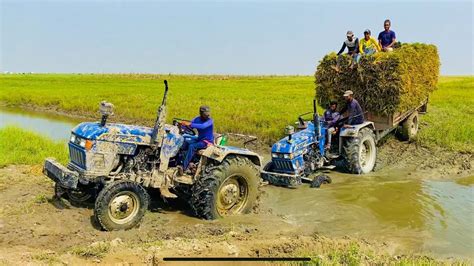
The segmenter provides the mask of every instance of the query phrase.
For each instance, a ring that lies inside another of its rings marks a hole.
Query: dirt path
[[[99,229],[93,218],[92,206],[74,207],[64,200],[53,200],[53,183],[42,175],[38,167],[22,166],[9,166],[0,170],[0,260],[0,264],[22,264],[26,263],[41,264],[79,264],[100,262],[110,264],[155,264],[184,265],[162,261],[165,256],[183,256],[278,257],[318,255],[312,260],[333,263],[385,263],[409,260],[435,262],[431,258],[410,254],[402,256],[396,244],[389,241],[376,241],[361,237],[352,237],[346,236],[332,237],[312,231],[303,231],[267,205],[260,206],[259,213],[216,221],[204,221],[192,217],[186,207],[178,203],[170,206],[159,200],[154,201],[140,228],[118,232],[104,232]],[[432,152],[418,147],[389,140],[380,151],[379,170],[386,171],[410,168],[417,169],[413,178],[429,173],[442,179],[472,175],[471,166],[474,158],[469,154],[446,154],[442,157],[434,156]],[[189,265],[209,265],[208,263]]]

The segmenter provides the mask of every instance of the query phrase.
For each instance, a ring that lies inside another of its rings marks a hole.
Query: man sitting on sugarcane
[[[380,45],[379,47],[378,41],[371,37],[371,31],[367,28],[364,32],[364,38],[360,40],[359,47],[360,53],[363,55],[371,55],[381,50]]]
[[[331,101],[329,107],[324,113],[324,119],[327,124],[327,139],[325,149],[329,150],[331,146],[331,141],[332,135],[336,134],[338,128],[336,126],[337,121],[340,119],[340,113],[336,111],[337,107],[337,102],[335,101]]]
[[[364,123],[364,114],[361,107],[356,99],[353,98],[353,93],[350,89],[343,94],[343,95],[346,101],[346,105],[345,107],[341,109],[340,113],[341,115],[345,113],[345,112],[349,113],[344,117],[348,120],[344,123],[343,127],[350,127],[351,125],[355,125]]]
[[[354,65],[358,63],[360,58],[359,49],[359,40],[358,38],[354,38],[354,35],[352,31],[347,31],[346,35],[347,39],[344,41],[342,46],[338,53],[337,70],[339,69],[339,64],[340,56],[344,51],[347,46],[347,54],[351,56],[352,58],[351,64],[350,68],[352,69]]]
[[[384,21],[384,31],[380,32],[378,36],[379,45],[382,47],[382,51],[389,52],[393,51],[393,46],[395,45],[396,41],[396,35],[394,31],[390,30],[391,23],[389,19],[388,19]]]
[[[205,105],[200,107],[199,111],[200,115],[196,117],[191,121],[181,121],[180,124],[184,126],[187,126],[193,129],[197,129],[198,133],[198,137],[196,139],[192,139],[188,141],[183,145],[183,149],[186,150],[186,155],[183,162],[183,166],[182,170],[183,172],[187,170],[196,152],[201,149],[205,149],[208,145],[212,145],[214,140],[213,121],[210,117],[210,107]]]

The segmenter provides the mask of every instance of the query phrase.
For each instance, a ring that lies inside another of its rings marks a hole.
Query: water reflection
[[[10,108],[0,108],[0,128],[11,125],[20,127],[49,137],[55,140],[62,140],[67,139],[70,135],[71,130],[79,121],[72,119],[68,119],[61,116],[48,114],[31,112]]]

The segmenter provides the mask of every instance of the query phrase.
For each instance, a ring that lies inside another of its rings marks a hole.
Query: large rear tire
[[[364,128],[359,131],[359,136],[356,138],[348,139],[344,146],[344,150],[345,164],[347,169],[350,173],[357,174],[363,174],[371,172],[375,167],[377,151],[375,141],[375,136],[373,132],[368,128]]]
[[[258,168],[247,158],[239,156],[233,156],[227,158],[220,164],[207,173],[203,173],[192,189],[192,195],[190,204],[196,216],[208,220],[220,218],[225,216],[249,213],[256,203],[260,178]]]
[[[95,203],[94,214],[97,220],[104,230],[110,231],[115,230],[127,230],[139,225],[149,205],[149,195],[143,187],[137,183],[126,180],[119,180],[109,184],[102,189],[97,198]]]
[[[400,139],[405,141],[409,141],[413,140],[416,135],[418,131],[419,125],[419,118],[418,111],[415,111],[403,121],[401,126]]]

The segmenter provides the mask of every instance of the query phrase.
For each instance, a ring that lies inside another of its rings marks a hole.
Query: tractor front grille
[[[84,149],[81,148],[76,146],[76,145],[70,143],[69,145],[69,149],[70,157],[71,162],[80,167],[83,169],[86,169],[86,155]]]
[[[287,171],[294,171],[294,169],[291,161],[287,159],[273,159],[273,163],[276,170]]]

